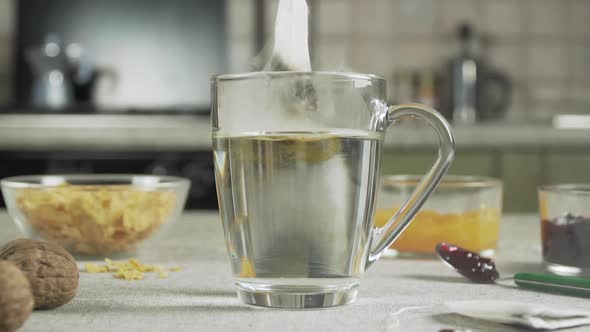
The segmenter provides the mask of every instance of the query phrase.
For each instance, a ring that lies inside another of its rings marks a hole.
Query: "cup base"
[[[342,287],[325,289],[319,286],[302,288],[297,286],[264,286],[252,283],[236,282],[238,296],[243,303],[250,305],[272,308],[291,309],[314,309],[325,308],[349,304],[353,303],[357,297],[358,289],[358,284],[347,285]]]
[[[590,277],[590,268],[584,268],[572,266],[564,265],[553,263],[545,262],[544,265],[546,270],[554,274],[564,276],[569,276]]]

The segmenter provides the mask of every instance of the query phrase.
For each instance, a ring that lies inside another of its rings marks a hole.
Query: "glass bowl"
[[[407,228],[385,253],[390,256],[423,256],[434,257],[435,247],[439,242],[446,242],[454,244],[488,257],[493,255],[498,242],[502,207],[502,182],[498,179],[483,177],[446,175]],[[411,175],[382,176],[377,201],[377,207],[375,215],[375,225],[380,227],[386,223],[409,197],[422,177]]]
[[[541,222],[541,236],[543,260],[545,266],[550,272],[561,275],[569,275],[590,276],[590,184],[562,184],[558,185],[546,186],[539,188],[539,210]]]
[[[162,226],[170,223],[178,217],[183,210],[190,185],[189,179],[167,176],[139,175],[124,174],[120,175],[90,174],[86,175],[35,175],[4,178],[0,182],[2,193],[8,212],[24,236],[28,238],[39,239],[59,244],[72,253],[78,255],[107,255],[133,252],[140,243],[153,236]]]

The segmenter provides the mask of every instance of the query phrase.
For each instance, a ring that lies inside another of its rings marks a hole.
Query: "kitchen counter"
[[[171,116],[162,115],[98,114],[75,115],[57,114],[5,114],[0,116],[0,151],[66,151],[70,150],[99,151],[131,151],[146,150],[155,151],[168,150],[183,151],[206,150],[211,149],[210,119],[206,116],[175,115]],[[467,126],[457,126],[453,128],[457,149],[531,149],[588,148],[590,144],[590,129],[558,129],[547,123],[505,122],[497,122]],[[391,149],[405,149],[430,148],[436,145],[436,137],[430,127],[407,122],[391,127],[386,137],[386,148]]]
[[[356,304],[324,310],[293,311],[263,309],[242,305],[236,297],[224,244],[221,224],[217,212],[191,212],[185,214],[149,247],[145,247],[138,256],[143,262],[170,266],[178,264],[184,267],[183,271],[171,273],[168,279],[160,279],[150,274],[142,281],[127,281],[116,279],[108,274],[95,274],[81,273],[78,294],[72,302],[55,310],[34,312],[20,331],[257,331],[425,331],[436,331],[447,328],[493,331],[521,331],[516,328],[482,322],[446,312],[441,305],[444,301],[482,299],[514,300],[590,310],[588,299],[532,292],[513,287],[473,284],[468,282],[437,260],[416,260],[383,258],[364,274]],[[498,268],[504,277],[519,271],[540,271],[539,219],[534,215],[509,215],[503,220],[501,240],[497,256]],[[17,230],[5,212],[0,212],[0,219],[3,223],[0,233],[1,243],[17,237]],[[566,331],[588,331],[587,326]]]
[[[110,114],[76,115],[56,114],[50,115],[24,114],[22,115],[0,115],[0,151],[66,151],[70,150],[93,151],[130,151],[147,150],[152,151],[171,150],[182,151],[209,150],[211,146],[211,134],[210,121],[207,116],[200,116],[176,115],[172,116],[160,115],[132,115],[126,114],[116,115]]]

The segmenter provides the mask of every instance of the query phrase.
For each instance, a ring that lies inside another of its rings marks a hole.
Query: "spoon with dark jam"
[[[471,281],[478,283],[493,283],[499,278],[499,274],[492,259],[483,257],[475,253],[454,245],[445,242],[441,242],[436,247],[436,251],[437,253],[445,263],[454,269],[460,274]]]
[[[441,242],[436,247],[436,252],[447,265],[472,282],[481,283],[496,283],[500,276],[492,259],[483,257],[473,252],[452,244]],[[562,276],[548,274],[530,273],[522,273],[515,274],[512,278],[516,284],[521,287],[539,291],[556,293],[584,297],[590,297],[590,278]]]

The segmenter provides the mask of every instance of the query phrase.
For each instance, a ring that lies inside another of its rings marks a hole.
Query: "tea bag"
[[[272,181],[267,182],[257,178],[258,173],[250,175],[246,188],[255,188],[248,196],[250,206],[265,207],[249,210],[248,219],[255,221],[249,225],[256,247],[252,249],[257,262],[265,262],[256,266],[258,275],[273,275],[280,270],[282,276],[298,277],[325,276],[330,273],[336,277],[340,277],[337,271],[345,271],[348,260],[341,259],[352,252],[351,223],[350,204],[346,204],[352,197],[352,181],[344,159],[340,154],[342,146],[339,140],[326,132],[331,130],[321,118],[335,109],[327,101],[333,96],[329,93],[322,94],[318,81],[303,75],[288,80],[274,79],[269,74],[272,84],[268,85],[270,100],[266,119],[255,119],[260,124],[268,122],[273,131],[299,133],[294,135],[267,137],[268,146],[255,152],[266,151],[271,155],[260,155],[257,162],[264,163],[265,177],[272,176]],[[262,70],[267,71],[286,71],[307,72],[311,71],[308,42],[308,7],[305,0],[280,0],[276,17],[274,39],[271,56]],[[320,95],[323,99],[321,103],[317,102]],[[304,179],[300,176],[302,172],[306,173]]]
[[[311,71],[308,41],[308,7],[305,0],[280,0],[277,12],[275,26],[273,50],[270,61],[267,62],[266,71]]]
[[[272,46],[272,53],[264,68],[265,71],[288,71],[307,72],[311,71],[308,40],[308,8],[306,0],[280,0],[277,11],[275,24],[274,39]],[[292,88],[291,93],[281,93],[280,102],[288,112],[291,117],[297,117],[299,121],[308,116],[305,112],[312,112],[317,110],[317,93],[311,81],[303,77],[297,80]]]

